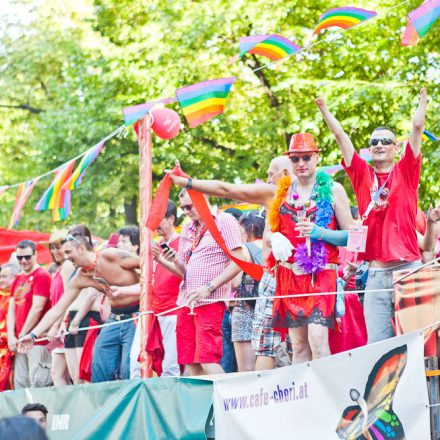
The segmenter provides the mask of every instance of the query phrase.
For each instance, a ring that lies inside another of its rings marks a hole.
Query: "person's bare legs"
[[[330,356],[330,351],[328,339],[328,328],[322,325],[316,324],[308,324],[308,339],[312,354],[312,359],[318,359],[326,356]]]
[[[294,328],[289,328],[289,333],[292,345],[292,364],[306,362],[312,359],[312,355],[311,348],[309,344],[308,335],[308,329],[307,325],[302,327]]]
[[[255,364],[255,370],[258,371],[274,369],[275,367],[275,358],[270,356],[257,356]]]
[[[70,379],[65,356],[64,353],[56,353],[52,352],[51,376],[54,386],[61,386],[70,384]]]
[[[246,371],[254,371],[255,367],[255,363],[256,361],[254,351],[253,352],[251,341],[238,341],[233,343],[237,361],[238,369],[239,372]]]
[[[187,374],[190,376],[194,376],[203,375],[204,373],[201,364],[197,363],[192,363],[194,364],[188,364],[186,367]]]
[[[219,363],[203,363],[199,365],[201,365],[203,372],[202,374],[208,375],[209,374],[223,374],[225,373],[223,369]]]
[[[83,383],[85,382],[79,379],[79,365],[82,353],[83,347],[76,348],[65,349],[65,352],[67,364],[70,376],[74,384]]]

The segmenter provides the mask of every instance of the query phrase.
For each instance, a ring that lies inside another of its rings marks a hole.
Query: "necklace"
[[[312,200],[316,200],[318,195],[316,189],[317,183],[316,179],[315,182],[310,193],[309,197],[305,200],[304,205],[297,202],[299,195],[297,191],[297,181],[294,181],[289,189],[288,194],[286,198],[288,204],[295,207],[299,209],[306,209],[310,208],[312,204]]]

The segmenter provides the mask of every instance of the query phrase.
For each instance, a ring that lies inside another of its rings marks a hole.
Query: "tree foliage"
[[[303,46],[307,45],[320,14],[331,7],[347,5],[340,1],[327,2],[316,0],[307,5],[300,1],[188,0],[124,0],[22,1],[31,11],[27,21],[3,30],[0,42],[0,142],[3,154],[0,166],[0,184],[15,183],[46,172],[85,150],[122,124],[122,108],[153,99],[173,96],[177,88],[203,80],[234,75],[238,77],[223,115],[192,130],[187,129],[171,141],[154,140],[153,177],[156,183],[177,158],[187,172],[196,177],[250,182],[264,177],[269,160],[285,150],[289,134],[300,131],[312,131],[323,151],[322,164],[335,164],[340,158],[338,150],[313,101],[314,96],[325,95],[329,105],[359,148],[365,147],[372,129],[378,125],[391,125],[401,134],[409,133],[421,85],[427,85],[430,98],[426,127],[434,133],[440,133],[438,93],[440,86],[439,23],[414,47],[401,47],[400,36],[407,20],[406,14],[421,2],[412,0],[389,11],[398,1],[370,1],[359,6],[378,11],[379,17],[344,33],[329,30],[318,38],[306,53],[257,71],[251,71],[267,63],[264,59],[250,55],[230,66],[229,59],[238,52],[238,38],[249,34],[278,33]],[[105,235],[126,222],[126,212],[138,195],[138,147],[131,129],[128,138],[109,140],[104,152],[88,171],[82,185],[72,193],[72,213],[67,223],[85,222],[98,234]],[[437,201],[439,156],[434,142],[425,142],[419,204],[424,208]],[[51,230],[60,224],[52,225],[50,212],[37,213],[32,207],[51,181],[48,177],[38,184],[24,211],[20,227]],[[16,192],[11,189],[1,197],[0,224],[7,224]],[[349,188],[349,181],[341,171],[336,177]]]

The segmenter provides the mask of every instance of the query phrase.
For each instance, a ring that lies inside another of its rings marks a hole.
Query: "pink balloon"
[[[181,122],[178,113],[170,109],[166,108],[156,108],[151,111],[153,117],[153,121],[152,128],[154,132],[158,136],[163,139],[171,139],[177,136],[180,130]]]

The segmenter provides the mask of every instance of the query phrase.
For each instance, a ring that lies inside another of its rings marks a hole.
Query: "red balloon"
[[[180,130],[181,122],[178,113],[170,109],[166,108],[156,108],[151,111],[153,118],[152,129],[156,135],[163,139],[171,139],[177,136]]]

